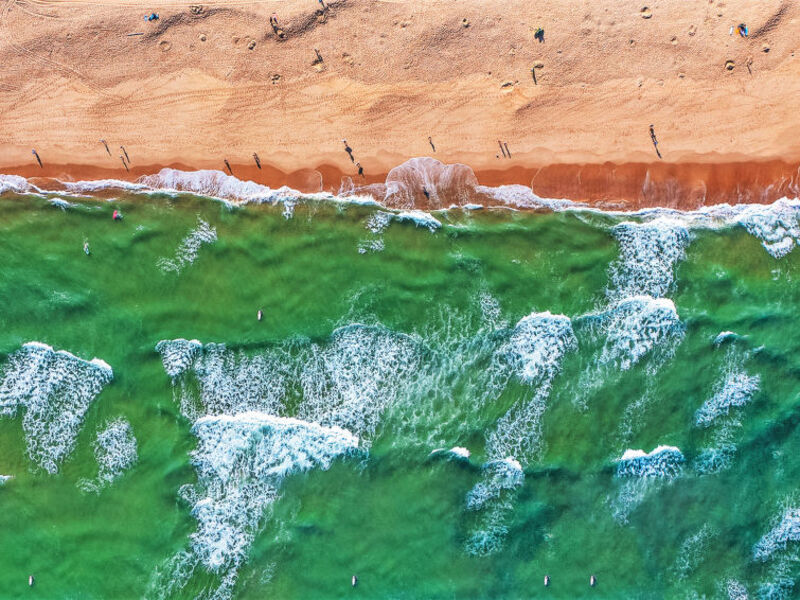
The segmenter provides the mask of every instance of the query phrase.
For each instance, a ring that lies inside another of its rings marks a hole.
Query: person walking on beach
[[[654,129],[654,125],[652,124],[651,123],[649,127],[651,139],[659,159],[663,159],[658,148],[658,143]]]
[[[122,155],[120,155],[120,158],[126,170],[126,172],[129,172],[129,168],[127,162],[126,164],[125,157]]]
[[[348,154],[351,160],[351,162],[355,162],[352,149],[348,144],[346,139],[342,139],[343,145],[344,143],[346,153]]]
[[[428,139],[430,146],[431,146],[434,153],[436,152],[436,149],[431,136],[429,136]]]
[[[230,165],[227,159],[224,159],[224,163],[226,167],[230,174],[231,175],[233,175],[233,173]]]
[[[365,179],[363,167],[361,166],[360,162],[357,162],[355,163],[358,169],[358,175],[363,178]]]
[[[100,141],[104,146],[109,156],[112,156],[109,148],[107,143],[105,139],[101,139]]]
[[[501,141],[499,140],[498,139],[498,144],[500,147],[503,157],[503,158],[507,158],[505,150]]]
[[[43,165],[41,160],[40,157],[35,149],[34,150],[33,148],[32,153],[35,157],[41,169],[42,167],[43,169]]]
[[[323,58],[321,54],[317,48],[313,48],[316,55],[316,60],[314,64],[324,63]]]
[[[503,144],[508,158],[511,158],[511,154],[506,141]]]
[[[130,161],[131,162],[127,153],[124,147],[125,146],[120,146],[120,148],[125,156],[125,158],[130,165]]]
[[[261,165],[260,160],[257,154],[258,153],[253,153],[253,157],[256,164],[259,170],[261,169]]]

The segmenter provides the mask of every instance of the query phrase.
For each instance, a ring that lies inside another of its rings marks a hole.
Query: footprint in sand
[[[732,60],[727,60],[725,64],[725,69],[729,71],[733,71],[735,67],[735,62]]]
[[[159,41],[158,47],[164,52],[165,52],[169,51],[171,47],[171,43],[165,40],[160,42]]]
[[[652,11],[646,6],[645,6],[641,8],[640,13],[641,17],[645,19],[650,19],[652,16]]]

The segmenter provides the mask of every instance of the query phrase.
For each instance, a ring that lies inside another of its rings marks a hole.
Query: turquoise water
[[[765,228],[790,249],[795,208],[723,226],[697,227],[691,217],[563,212],[460,211],[435,213],[442,226],[429,229],[372,207],[314,202],[237,209],[207,198],[152,193],[105,198],[71,198],[68,208],[37,196],[0,196],[0,474],[13,476],[0,487],[0,588],[2,597],[81,598],[744,598],[794,598],[800,528],[798,398],[800,387],[800,254],[762,246]]]

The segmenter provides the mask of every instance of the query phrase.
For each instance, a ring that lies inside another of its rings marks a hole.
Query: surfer
[[[226,167],[230,174],[231,175],[233,175],[233,173],[230,165],[227,159],[224,159],[224,163]]]
[[[257,320],[260,321],[262,320],[263,315],[262,310],[258,310],[257,315]]]
[[[35,579],[34,581],[34,577],[31,573],[31,575],[29,575],[29,579],[28,582],[30,587],[32,587],[34,585]]]
[[[85,254],[88,256],[90,255],[90,250],[88,240],[86,241],[84,241],[83,249]]]
[[[357,576],[354,574],[351,579],[352,587],[356,587],[358,580]]]
[[[590,577],[590,585],[591,587],[595,587],[597,582],[595,575],[592,574]]]
[[[40,157],[35,149],[34,150],[33,148],[32,153],[35,157],[41,169],[42,167],[43,169],[43,165],[41,160]]]
[[[104,146],[109,156],[111,156],[111,153],[107,143],[105,139],[101,139],[100,141]]]
[[[114,210],[112,216],[112,220],[116,221],[120,221],[122,220],[122,216],[120,212],[118,210]]]
[[[544,586],[547,587],[550,585],[550,579],[549,575],[545,575],[544,578]]]
[[[124,146],[120,146],[120,148],[122,151],[128,164],[132,163],[131,162],[128,155],[126,150],[125,150]]]
[[[129,168],[128,165],[125,160],[124,156],[120,155],[120,158],[126,170],[126,172],[129,172]]]

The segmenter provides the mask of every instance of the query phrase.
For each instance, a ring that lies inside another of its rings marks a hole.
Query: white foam
[[[674,303],[670,299],[638,296],[624,299],[611,306],[604,316],[604,324],[607,334],[607,339],[601,354],[601,363],[614,364],[621,370],[628,370],[646,355],[659,346],[667,344],[667,352],[683,337],[684,330],[677,313]]]
[[[699,453],[695,459],[695,467],[699,475],[711,475],[728,469],[731,465],[737,449],[735,444],[731,443],[721,443],[712,448],[705,448]]]
[[[5,485],[5,483],[14,477],[13,475],[0,475],[0,486]]]
[[[111,189],[117,189],[135,192],[146,190],[147,186],[137,183],[115,179],[104,179],[100,180],[95,180],[71,182],[70,181],[60,182],[65,186],[67,190],[73,193],[91,193]]]
[[[83,480],[79,486],[86,491],[97,491],[111,484],[136,464],[138,459],[137,442],[130,424],[127,420],[119,418],[107,423],[103,429],[98,431],[93,445],[95,458],[98,465],[98,475],[95,481]]]
[[[419,227],[426,227],[432,232],[442,227],[442,223],[429,213],[419,210],[407,210],[395,214],[394,219],[400,222],[407,221],[412,222]]]
[[[754,547],[753,554],[755,560],[765,561],[771,558],[776,552],[780,552],[786,549],[788,543],[800,541],[800,509],[794,508],[788,508],[784,512],[774,524],[770,531],[765,534]]]
[[[624,222],[613,227],[612,232],[619,242],[620,257],[611,264],[609,296],[616,299],[628,297],[645,295],[658,298],[665,296],[672,286],[674,278],[674,270],[676,263],[684,258],[689,239],[688,230],[680,223],[671,219],[662,218],[643,223]]]
[[[798,202],[791,203],[782,198],[771,205],[744,205],[740,210],[736,220],[752,235],[758,238],[769,254],[775,258],[781,258],[791,252],[800,241],[800,224],[798,220]]]
[[[308,350],[300,376],[303,398],[298,410],[298,416],[302,419],[345,428],[368,440],[375,433],[382,413],[397,400],[404,385],[421,363],[417,341],[407,335],[395,333],[382,327],[354,324],[336,329],[327,345],[312,344]]]
[[[56,351],[50,346],[37,342],[29,342],[10,355],[0,374],[0,416],[14,416],[19,408],[25,408],[22,424],[26,437],[27,452],[30,459],[51,474],[57,473],[61,462],[68,456],[73,449],[86,412],[90,404],[106,384],[113,380],[113,372],[110,366],[101,359],[83,360],[65,351]]]
[[[0,194],[11,192],[19,194],[22,194],[30,192],[39,192],[40,190],[34,186],[31,185],[26,178],[14,175],[6,175],[0,174]]]
[[[699,427],[709,427],[720,417],[728,414],[731,408],[740,407],[748,404],[760,387],[760,379],[758,375],[752,376],[741,370],[733,370],[726,373],[721,381],[716,383],[714,394],[695,412],[695,424]]]
[[[618,477],[635,477],[672,479],[680,474],[685,457],[677,447],[665,445],[660,445],[648,453],[638,449],[627,449],[618,460],[616,473]]]
[[[740,582],[734,579],[729,579],[724,586],[729,600],[749,600],[749,595],[746,587]]]
[[[583,204],[563,199],[554,199],[542,198],[535,194],[529,186],[515,184],[492,187],[479,185],[475,188],[478,193],[486,195],[503,205],[523,209],[547,209],[555,212],[578,208],[584,206]]]
[[[464,459],[468,459],[470,456],[470,452],[467,448],[455,446],[451,448],[448,452],[453,455],[460,458]]]
[[[577,348],[577,342],[570,319],[563,315],[554,315],[548,312],[533,313],[523,318],[517,323],[507,344],[502,348],[501,352],[523,382],[533,385],[549,385],[551,381],[560,370],[564,354]]]
[[[358,245],[358,254],[365,254],[369,252],[382,252],[385,248],[385,244],[383,239],[378,239],[368,240],[361,240]]]
[[[524,482],[524,473],[519,462],[511,456],[503,459],[491,461],[484,465],[481,479],[468,493],[466,499],[466,508],[470,511],[480,511],[476,525],[466,541],[466,552],[475,555],[487,555],[498,551],[502,546],[503,540],[509,531],[505,523],[509,514],[513,509],[513,501],[516,491]]]
[[[379,210],[371,214],[366,223],[366,228],[374,234],[378,235],[384,232],[391,222],[394,217],[394,213]]]
[[[201,344],[196,340],[177,339],[159,342],[155,349],[161,353],[165,370],[174,380],[182,414],[192,420],[204,415],[234,414],[250,411],[259,411],[277,415],[282,411],[288,384],[290,367],[285,356],[279,352],[262,351],[251,355],[241,351],[229,350],[222,344]],[[186,386],[186,381],[175,379],[191,372],[197,380],[198,396],[193,386]]]
[[[709,543],[714,534],[710,527],[706,523],[699,531],[685,539],[680,548],[673,567],[673,570],[679,580],[685,580],[698,566],[702,561]]]
[[[191,512],[199,525],[191,537],[191,553],[206,569],[221,576],[221,583],[216,596],[228,597],[254,538],[260,528],[265,507],[276,498],[282,479],[291,473],[315,468],[328,469],[335,458],[355,451],[359,445],[358,438],[343,429],[255,412],[232,415],[207,416],[198,419],[191,430],[199,442],[191,457],[199,478],[194,491],[195,502]]]
[[[216,228],[212,227],[206,222],[198,218],[198,224],[181,242],[176,250],[174,258],[170,259],[166,258],[159,259],[157,264],[163,271],[179,273],[188,265],[192,264],[196,259],[200,249],[203,244],[213,244],[217,239]]]
[[[724,342],[728,340],[736,339],[740,336],[734,332],[730,331],[723,331],[718,334],[713,341],[713,346],[719,346]]]
[[[197,340],[188,340],[180,338],[173,340],[162,340],[156,345],[155,350],[161,354],[162,362],[164,369],[169,376],[174,378],[184,373],[187,369],[191,368],[195,358],[202,349],[202,344]]]
[[[139,177],[138,184],[151,189],[193,193],[221,199],[243,202],[266,203],[284,201],[287,197],[296,198],[300,193],[285,186],[277,190],[251,181],[243,181],[217,170],[184,171],[168,168],[160,170],[158,174]]]
[[[59,208],[64,211],[75,206],[74,204],[70,202],[63,198],[57,197],[49,198],[49,203],[53,206]]]

